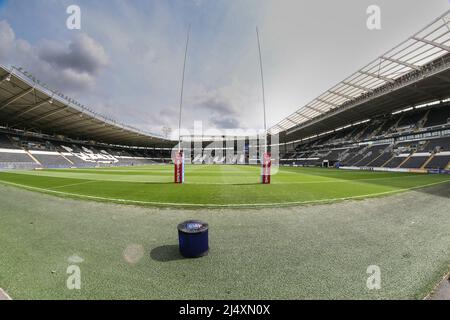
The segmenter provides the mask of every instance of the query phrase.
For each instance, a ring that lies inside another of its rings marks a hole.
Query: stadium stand
[[[57,91],[53,90],[21,68],[0,66],[0,168],[46,168],[83,167],[164,163],[171,161],[171,150],[176,142],[163,138],[159,135],[128,126],[106,116],[98,114],[91,109]]]
[[[28,136],[26,132],[9,132],[4,128],[0,134],[0,168],[5,168],[9,169],[18,168],[35,168],[39,167],[46,168],[87,167],[114,165],[118,166],[152,164],[170,162],[170,150],[158,149],[149,149],[135,150],[125,147],[120,148],[109,146],[95,146],[72,141],[48,140],[52,137],[39,136],[34,132],[32,137]]]
[[[435,126],[444,125],[450,123],[450,109],[441,110],[435,109],[437,110],[430,110],[429,114],[427,115],[427,119],[425,123],[425,127],[431,127]]]
[[[382,55],[314,99],[271,127],[269,131],[271,135],[279,134],[283,153],[279,163],[286,165],[321,165],[326,163],[341,167],[358,168],[397,169],[401,170],[412,169],[422,173],[426,169],[449,169],[450,133],[450,60],[449,39],[441,35],[448,33],[449,10],[413,36]],[[304,158],[319,157],[313,161],[298,160],[300,156]]]
[[[10,140],[7,135],[1,135],[0,133],[0,148],[13,148],[13,146]]]
[[[21,150],[7,149],[9,150],[0,149],[0,162],[3,163],[33,163],[33,161],[30,157],[25,151]]]
[[[432,159],[425,166],[425,168],[430,169],[437,169],[448,168],[450,164],[450,152],[442,152],[442,153],[434,155]]]
[[[325,160],[332,164],[338,163],[342,166],[401,168],[419,169],[424,168],[434,168],[444,169],[449,165],[448,155],[443,152],[450,151],[450,125],[446,119],[450,112],[450,103],[447,101],[442,103],[430,106],[387,115],[382,115],[366,123],[348,127],[321,137],[312,138],[307,141],[297,143],[294,148],[295,152],[287,152],[281,156],[281,163],[303,166],[321,166]]]
[[[49,168],[61,168],[68,167],[72,164],[58,152],[46,151],[32,151],[34,150],[28,152],[44,167]]]
[[[429,153],[413,153],[407,160],[401,164],[400,168],[421,168],[430,157],[432,155]]]
[[[450,62],[449,39],[441,35],[448,33],[449,10],[413,36],[377,58],[287,117],[269,129],[269,135],[279,135],[280,163],[284,165],[394,168],[405,169],[448,168],[450,147]],[[0,67],[0,158],[5,168],[18,163],[28,164],[32,167],[82,167],[86,166],[151,164],[171,162],[171,150],[177,142],[123,124],[99,114],[58,92],[53,91],[20,68],[10,68]],[[187,157],[186,162],[203,163],[222,163],[223,158],[204,151],[199,157]],[[249,154],[240,154],[244,159],[248,164]]]

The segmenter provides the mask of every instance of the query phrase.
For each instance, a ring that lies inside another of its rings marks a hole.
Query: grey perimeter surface
[[[438,285],[435,289],[426,299],[429,300],[450,300],[450,275],[447,275]]]
[[[83,224],[95,223],[110,228],[117,238],[108,238],[108,242],[121,241],[128,230],[126,222],[134,221],[132,228],[135,239],[153,248],[172,242],[171,237],[177,222],[192,218],[207,221],[211,227],[211,245],[213,252],[208,258],[197,262],[208,264],[211,277],[217,277],[221,274],[238,277],[241,281],[233,282],[233,298],[280,299],[424,299],[435,289],[434,298],[444,298],[436,286],[450,269],[450,183],[441,185],[412,191],[393,196],[355,201],[345,201],[332,204],[301,206],[287,208],[194,210],[129,206],[61,198],[0,185],[0,217],[8,218],[15,224],[32,216],[53,220],[65,215],[71,224],[71,219],[81,219]],[[164,277],[178,285],[179,281],[173,278],[179,261],[164,263],[148,258],[146,269],[159,268],[158,277]],[[381,266],[383,280],[381,290],[366,290],[366,270],[369,265]],[[221,290],[216,292],[212,286],[202,290],[196,290],[197,295],[191,298],[205,299],[210,296],[219,299],[228,297]],[[154,283],[162,297],[169,299],[182,297],[165,281],[161,284]],[[272,285],[256,282],[251,278],[262,274],[268,277]],[[19,298],[29,298],[27,288],[17,288],[14,293]],[[228,285],[228,280],[219,278],[215,283],[217,287]],[[135,224],[145,226],[142,234]],[[141,279],[129,278],[139,284],[143,284]],[[53,298],[53,288],[47,297]],[[90,241],[99,241],[99,237],[94,237]],[[111,258],[105,255],[105,262]],[[195,281],[195,270],[191,270],[193,275]]]
[[[0,300],[11,300],[11,299],[7,293],[2,289],[0,287]]]

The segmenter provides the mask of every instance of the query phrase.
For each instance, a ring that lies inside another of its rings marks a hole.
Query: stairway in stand
[[[434,152],[425,162],[421,167],[420,169],[425,169],[426,167],[432,160],[435,156]]]

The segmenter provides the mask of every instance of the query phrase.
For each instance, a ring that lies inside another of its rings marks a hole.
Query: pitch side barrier
[[[450,174],[450,170],[438,169],[427,169],[405,168],[395,168],[373,167],[366,167],[346,166],[342,166],[338,169],[351,170],[369,171],[386,172],[395,172],[412,173],[433,174]]]
[[[440,169],[429,169],[427,170],[429,174],[450,174],[450,170]]]
[[[26,163],[22,162],[6,162],[4,163],[0,162],[0,171],[15,170],[31,170],[35,169],[39,167],[39,165],[33,162]]]

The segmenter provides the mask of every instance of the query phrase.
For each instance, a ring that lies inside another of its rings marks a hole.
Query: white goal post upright
[[[182,76],[181,84],[180,101],[179,111],[178,134],[178,150],[175,155],[174,160],[174,183],[179,184],[185,183],[184,182],[185,162],[184,155],[183,151],[181,147],[181,131],[182,109],[183,102],[184,84],[187,55],[189,42],[190,30],[191,26],[189,24],[187,35],[185,51],[184,58]]]
[[[268,149],[268,139],[266,111],[265,93],[264,82],[263,68],[260,42],[259,33],[258,27],[256,27],[256,31],[258,47],[259,57],[260,70],[262,90],[263,111],[264,119],[264,152],[261,161],[261,184],[270,184],[271,180],[271,154]],[[261,147],[260,152],[261,154]]]

